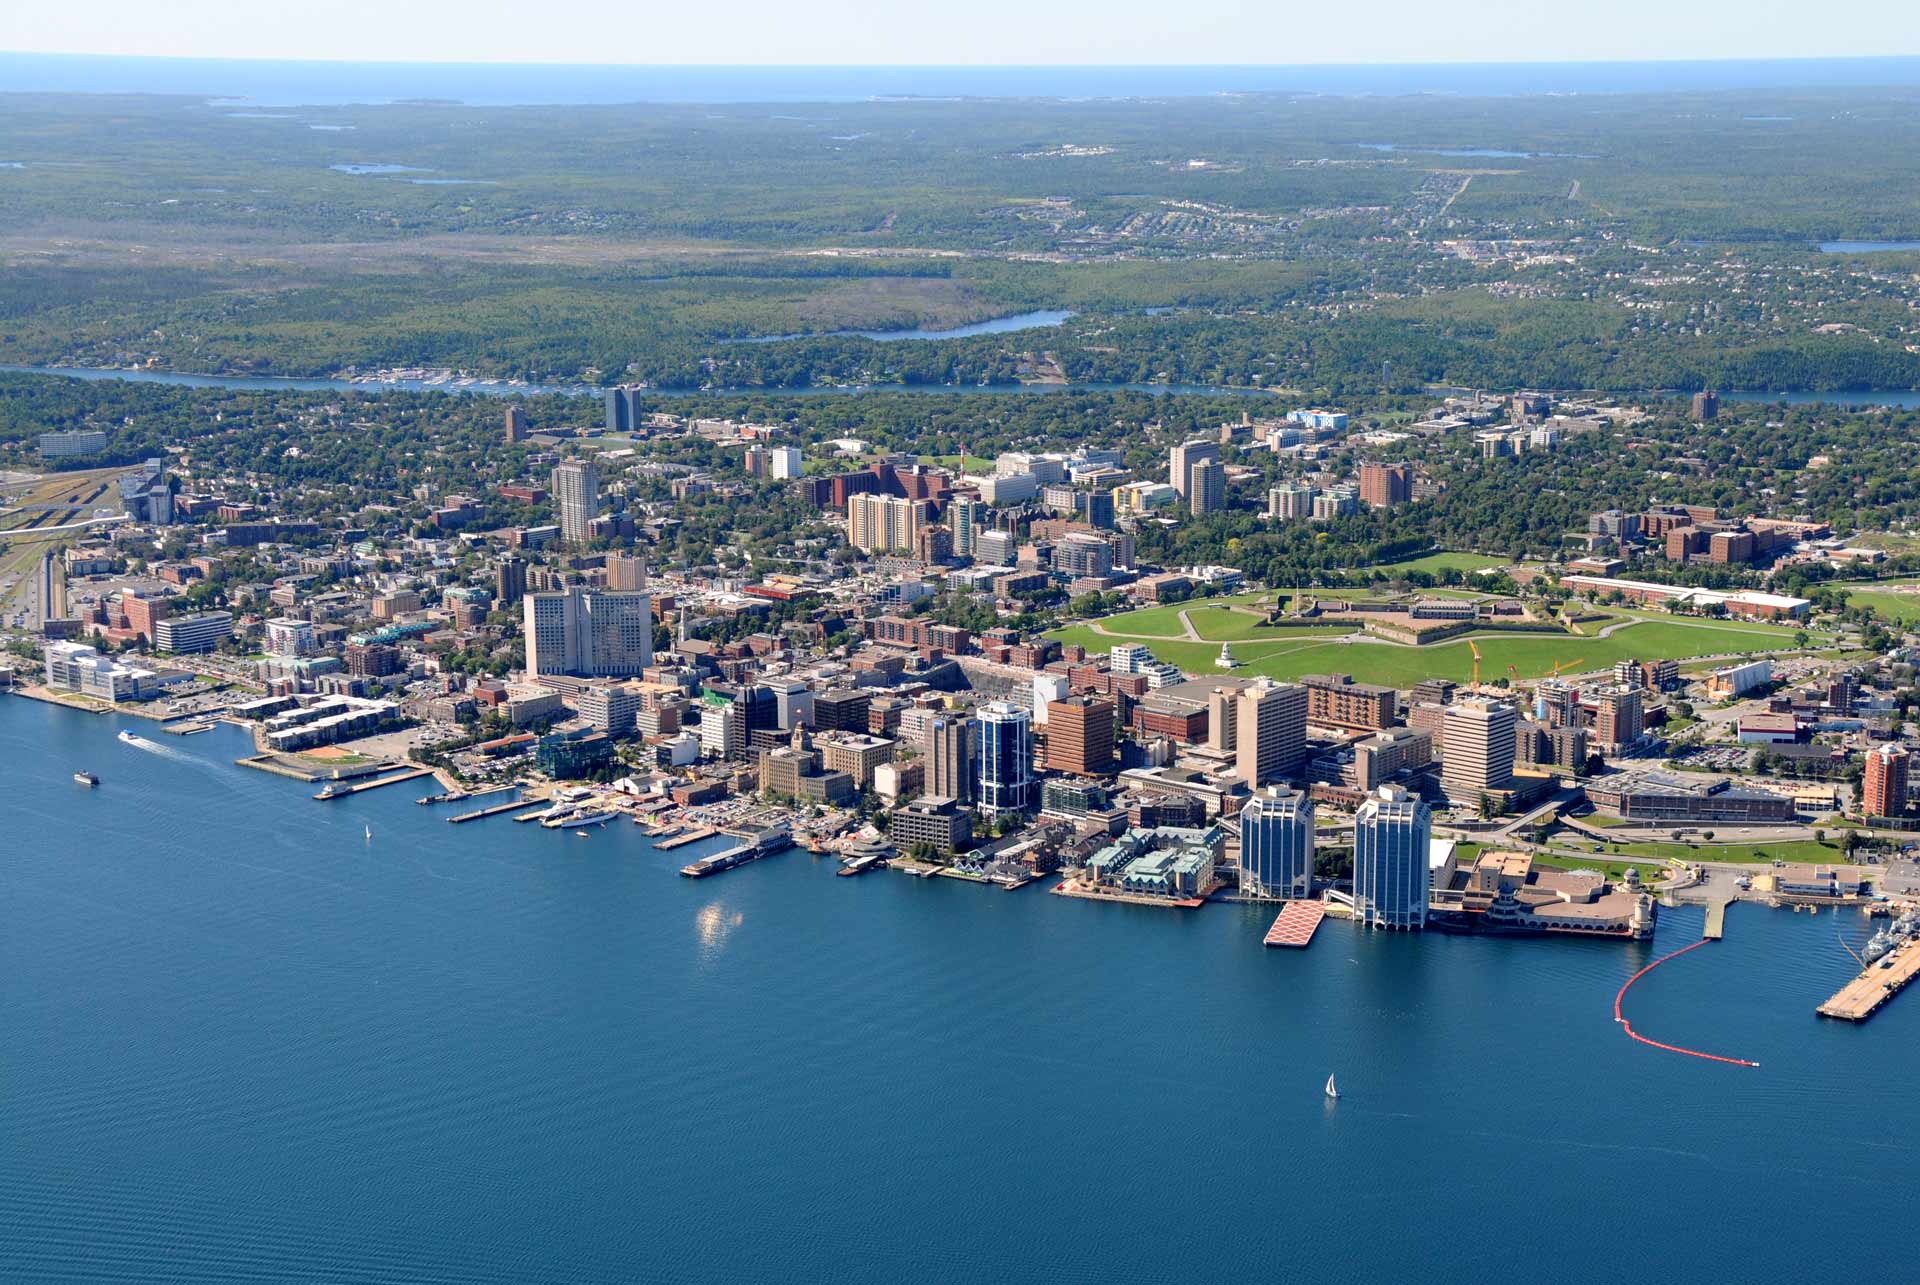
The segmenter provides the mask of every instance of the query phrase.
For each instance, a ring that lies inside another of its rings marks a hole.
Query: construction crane
[[[1477,695],[1481,692],[1480,675],[1480,665],[1482,657],[1476,643],[1469,638],[1469,645],[1473,661],[1472,674],[1472,690]]]
[[[1551,669],[1550,676],[1557,679],[1562,672],[1571,669],[1583,662],[1584,657],[1577,657],[1572,660],[1555,664]]]

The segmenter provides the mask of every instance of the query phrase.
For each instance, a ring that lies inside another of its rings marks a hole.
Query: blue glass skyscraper
[[[1250,896],[1289,899],[1311,896],[1315,856],[1315,805],[1305,794],[1279,786],[1256,792],[1242,808],[1239,878],[1240,892]]]
[[[1033,791],[1032,764],[1032,720],[1030,712],[1003,702],[993,702],[979,709],[976,725],[978,753],[977,785],[981,810],[996,816],[1027,813],[1031,808]]]
[[[1369,796],[1356,813],[1353,892],[1355,919],[1365,925],[1396,929],[1424,928],[1429,907],[1431,815],[1426,805],[1416,797],[1396,786],[1382,786]]]

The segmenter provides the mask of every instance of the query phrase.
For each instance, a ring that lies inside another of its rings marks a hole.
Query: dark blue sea
[[[204,59],[0,53],[0,90],[30,92],[149,93],[220,97],[257,105],[312,106],[420,100],[455,101],[477,106],[611,104],[616,103],[843,102],[882,98],[1061,98],[1188,97],[1235,93],[1293,93],[1347,95],[1457,94],[1465,96],[1920,85],[1920,58],[1901,57],[1584,62],[1169,66],[916,66],[906,67],[562,65]]]
[[[701,882],[674,873],[699,847],[657,854],[631,824],[577,838],[497,819],[456,827],[412,801],[430,782],[317,804],[308,786],[232,766],[248,741],[231,727],[182,740],[133,722],[161,751],[118,744],[116,722],[0,695],[0,1280],[602,1281],[1865,1281],[1909,1279],[1920,996],[1905,996],[1864,1027],[1820,1022],[1812,1008],[1852,971],[1835,934],[1861,935],[1858,918],[1734,909],[1727,939],[1655,971],[1628,999],[1636,1030],[1762,1062],[1758,1071],[1697,1061],[1632,1044],[1611,1019],[1614,991],[1641,962],[1699,936],[1697,912],[1668,912],[1653,945],[1362,935],[1331,921],[1304,953],[1261,948],[1267,913],[1217,904],[1192,913],[1094,904],[882,872],[851,880],[798,850]],[[1321,1096],[1331,1070],[1347,1096]]]

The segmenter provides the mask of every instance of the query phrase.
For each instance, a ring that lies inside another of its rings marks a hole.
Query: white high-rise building
[[[1516,750],[1517,715],[1511,705],[1481,697],[1470,697],[1446,706],[1442,727],[1443,751],[1442,782],[1449,800],[1457,805],[1476,803],[1480,795],[1511,788]]]
[[[652,662],[653,624],[651,594],[632,592],[599,592],[575,587],[565,591],[528,594],[524,600],[524,630],[528,676],[632,677],[640,675]]]
[[[584,544],[589,540],[589,525],[597,515],[599,502],[597,469],[590,461],[568,460],[556,466],[551,476],[551,487],[558,512],[562,538],[569,543]]]
[[[1008,531],[995,529],[979,531],[975,534],[974,545],[976,561],[985,566],[1010,566],[1014,564],[1017,554],[1015,537]]]
[[[1424,928],[1429,908],[1430,880],[1431,812],[1421,800],[1397,786],[1382,786],[1369,796],[1356,813],[1353,892],[1354,920],[1367,926],[1409,930]]]
[[[792,479],[802,477],[803,467],[803,457],[800,448],[791,446],[775,446],[769,451],[769,475],[775,479]]]
[[[303,656],[315,651],[315,635],[312,623],[306,620],[293,618],[275,618],[265,622],[264,629],[266,649],[271,654],[281,656]]]
[[[744,713],[732,704],[706,706],[701,712],[700,737],[702,753],[716,759],[731,759],[743,757],[747,742]]]

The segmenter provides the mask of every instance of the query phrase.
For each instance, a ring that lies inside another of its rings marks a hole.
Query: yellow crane
[[[1551,669],[1551,677],[1558,678],[1562,672],[1571,669],[1583,662],[1584,657],[1577,657],[1572,660],[1555,664]]]
[[[1480,684],[1480,665],[1482,657],[1476,643],[1469,638],[1469,645],[1473,661],[1472,674],[1472,689],[1475,694],[1479,694],[1481,689]]]

